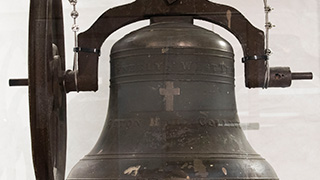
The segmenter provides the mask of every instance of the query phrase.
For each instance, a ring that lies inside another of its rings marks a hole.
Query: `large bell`
[[[236,109],[234,85],[234,55],[231,45],[217,34],[194,25],[192,17],[152,17],[151,25],[126,35],[113,46],[111,54],[111,78],[110,99],[108,115],[103,131],[97,143],[91,152],[82,159],[73,169],[69,175],[68,180],[81,179],[189,179],[205,179],[220,180],[227,179],[274,180],[278,179],[272,167],[259,155],[255,152],[248,142],[240,126]]]

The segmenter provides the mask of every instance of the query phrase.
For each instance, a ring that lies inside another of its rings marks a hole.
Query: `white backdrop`
[[[233,45],[236,55],[236,92],[239,115],[242,122],[260,122],[261,128],[257,131],[246,131],[247,138],[256,151],[264,157],[273,166],[281,180],[319,180],[320,164],[320,81],[319,77],[320,67],[320,1],[316,0],[303,1],[299,0],[282,1],[274,0],[269,0],[269,4],[276,9],[271,14],[270,19],[276,26],[271,32],[270,46],[273,51],[270,61],[271,66],[290,66],[293,71],[312,71],[314,75],[314,81],[302,81],[294,82],[291,88],[283,89],[248,89],[244,87],[243,66],[241,62],[242,52],[240,45],[232,35],[218,27],[210,24],[197,21],[196,23],[215,31],[224,37]],[[31,152],[28,109],[28,91],[26,87],[14,88],[8,88],[8,78],[27,77],[27,59],[28,11],[29,1],[11,0],[1,4],[0,9],[0,58],[0,153],[0,180],[34,180]],[[100,134],[106,114],[108,98],[109,62],[108,54],[113,43],[125,34],[135,29],[148,24],[147,20],[126,27],[113,34],[104,44],[100,60],[99,75],[100,90],[95,93],[68,93],[68,145],[67,174],[77,161],[90,151]],[[104,11],[112,7],[134,1],[124,0],[87,0],[77,2],[80,15],[78,22],[82,31],[86,30]],[[217,0],[216,2],[233,6],[242,12],[253,24],[261,29],[264,29],[264,13],[262,0],[247,0],[243,1],[229,0]],[[72,49],[73,41],[71,29],[72,21],[70,16],[71,8],[68,0],[64,0],[66,46],[67,60],[67,68],[72,69]]]

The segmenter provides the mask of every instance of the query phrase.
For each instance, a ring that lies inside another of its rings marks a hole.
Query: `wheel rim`
[[[30,121],[32,144],[33,159],[35,171],[36,179],[57,180],[64,179],[65,171],[66,145],[66,96],[61,79],[65,69],[64,54],[64,41],[63,24],[62,5],[60,0],[30,0],[30,7],[29,30],[29,93],[30,115]]]

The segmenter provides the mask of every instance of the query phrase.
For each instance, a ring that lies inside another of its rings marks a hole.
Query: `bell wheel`
[[[28,64],[29,78],[28,76],[29,92],[30,122],[32,145],[33,160],[36,178],[38,180],[63,180],[65,175],[66,147],[66,94],[63,85],[63,76],[65,69],[64,34],[63,23],[62,2],[59,0],[30,0],[29,35],[29,51]]]

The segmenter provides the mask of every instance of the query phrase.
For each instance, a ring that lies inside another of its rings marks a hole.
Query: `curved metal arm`
[[[107,11],[92,25],[90,29],[83,33],[79,34],[79,47],[90,49],[100,49],[103,43],[108,36],[118,29],[124,26],[137,21],[148,19],[153,16],[192,16],[196,19],[200,19],[208,21],[223,27],[236,36],[243,48],[244,56],[260,56],[264,55],[264,32],[256,28],[238,11],[231,7],[214,3],[207,0],[182,0],[170,1],[170,3],[166,0],[138,0],[133,3],[111,9]],[[78,87],[79,91],[95,91],[98,89],[97,80],[98,79],[97,74],[99,53],[79,52],[79,62]],[[256,61],[247,61],[246,66],[250,67],[250,70],[246,70],[246,74],[252,74],[251,78],[255,81],[262,79],[262,86],[263,84],[265,67],[263,62],[254,60]],[[251,85],[247,83],[249,87],[259,86],[259,83]],[[257,72],[262,69],[263,69],[262,73]],[[69,91],[74,90],[71,87]],[[250,82],[253,80],[248,80],[246,81]]]

